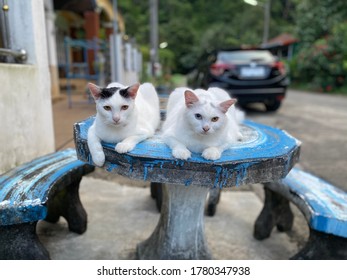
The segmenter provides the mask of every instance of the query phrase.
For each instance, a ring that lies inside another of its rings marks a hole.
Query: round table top
[[[110,172],[117,173],[133,179],[137,179],[154,182],[187,185],[198,185],[208,187],[226,187],[237,186],[248,183],[258,183],[274,181],[285,177],[299,158],[300,150],[300,142],[289,134],[282,130],[250,121],[244,121],[241,128],[244,139],[236,143],[223,153],[220,159],[213,161],[202,158],[200,154],[192,153],[192,157],[186,161],[174,158],[169,147],[163,143],[159,136],[155,136],[138,144],[130,153],[120,154],[114,150],[115,144],[103,143],[106,160],[103,168]],[[95,118],[91,117],[74,125],[75,142],[78,159],[93,164],[87,143],[87,133]]]

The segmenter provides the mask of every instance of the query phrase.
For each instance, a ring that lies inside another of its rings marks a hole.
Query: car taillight
[[[223,75],[225,71],[231,69],[233,66],[229,64],[221,63],[215,63],[210,66],[210,70],[211,74],[215,76],[219,76]]]
[[[285,65],[283,62],[279,61],[277,62],[276,62],[271,66],[276,69],[280,72],[281,76],[282,75],[286,74],[286,70]]]

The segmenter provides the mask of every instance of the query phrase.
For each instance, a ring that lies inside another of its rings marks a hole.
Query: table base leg
[[[50,259],[49,253],[40,241],[36,233],[36,229],[37,221],[33,222],[12,225],[0,226],[0,260],[45,260]]]
[[[261,240],[268,238],[270,236],[273,229],[276,225],[278,230],[282,232],[291,230],[293,224],[294,216],[292,212],[290,206],[290,202],[286,198],[279,194],[271,190],[268,186],[271,184],[277,184],[275,183],[266,183],[264,185],[265,197],[264,206],[255,223],[253,235],[256,239]]]
[[[59,220],[60,216],[64,217],[67,220],[69,229],[71,231],[79,234],[83,234],[87,229],[87,214],[81,202],[79,195],[79,187],[82,176],[81,176],[73,180],[73,182],[65,187],[56,194],[55,194],[54,198],[49,201],[47,205],[48,207],[48,213],[45,219],[48,222],[55,223]]]
[[[161,216],[157,226],[151,236],[143,242],[137,245],[137,259],[211,259],[211,255],[207,247],[204,232],[204,210],[206,199],[209,189],[197,186],[191,186],[187,187],[180,185],[163,185],[163,200],[161,210]]]

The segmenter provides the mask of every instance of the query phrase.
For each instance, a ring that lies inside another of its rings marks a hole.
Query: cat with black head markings
[[[172,155],[176,158],[185,160],[191,157],[191,152],[202,153],[202,157],[208,160],[216,160],[220,158],[223,151],[227,149],[234,143],[243,138],[240,132],[239,124],[243,118],[243,112],[236,110],[235,105],[236,99],[231,99],[227,92],[219,88],[212,87],[207,90],[199,89],[194,90],[186,88],[178,88],[170,94],[167,106],[167,117],[163,125],[162,132],[162,139],[172,150]]]
[[[154,135],[154,134],[160,123],[160,118],[159,99],[156,91],[152,84],[148,83],[141,84],[137,83],[128,87],[118,83],[111,83],[105,89],[89,82],[88,87],[96,103],[96,108],[97,114],[94,122],[88,131],[88,146],[94,163],[98,166],[103,166],[105,161],[105,157],[101,143],[101,141],[109,143],[116,143],[115,150],[119,153],[125,153],[131,151],[140,142]]]

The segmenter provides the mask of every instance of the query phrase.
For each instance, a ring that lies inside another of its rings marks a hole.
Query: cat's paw
[[[121,153],[126,153],[134,149],[135,145],[131,143],[127,143],[122,142],[118,143],[115,147],[116,152]]]
[[[101,152],[96,152],[92,154],[92,159],[96,166],[101,167],[104,165],[105,161],[105,155],[103,151],[99,151]]]
[[[237,139],[238,141],[242,141],[244,139],[243,135],[239,132],[237,134]]]
[[[176,158],[184,160],[186,160],[191,157],[191,153],[188,149],[184,148],[177,148],[172,150],[172,155]]]
[[[205,149],[202,154],[202,157],[208,160],[216,160],[220,158],[221,156],[221,152],[218,148],[214,147],[208,147],[210,148]]]

